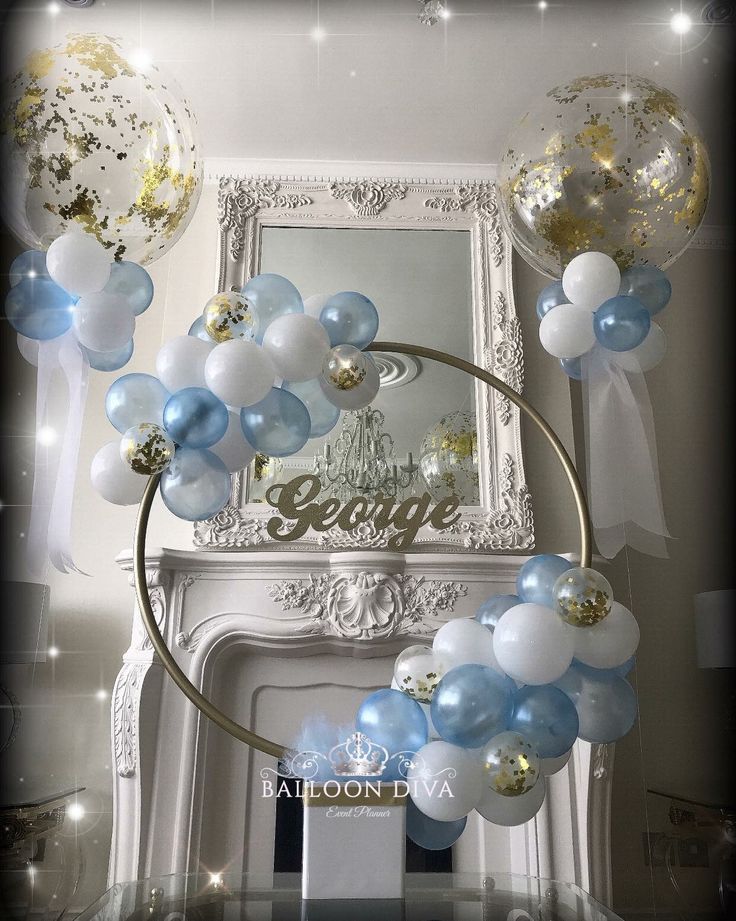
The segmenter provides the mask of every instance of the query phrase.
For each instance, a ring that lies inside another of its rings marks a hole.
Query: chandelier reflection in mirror
[[[402,464],[397,463],[393,437],[384,430],[385,417],[381,411],[368,406],[364,409],[346,412],[340,432],[333,445],[326,443],[321,454],[315,455],[313,472],[321,480],[323,491],[345,503],[356,495],[374,495],[378,493],[399,498],[414,494],[414,485],[419,481],[419,492],[424,491],[424,484],[419,476],[419,467],[414,461],[412,452],[408,452],[406,462]]]

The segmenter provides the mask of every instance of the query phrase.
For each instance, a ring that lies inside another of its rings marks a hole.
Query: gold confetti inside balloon
[[[444,416],[427,431],[421,443],[419,464],[421,474],[432,497],[437,501],[450,496],[458,496],[462,505],[477,505],[479,501],[478,457],[477,436],[474,416],[457,410]]]
[[[563,572],[554,584],[552,593],[554,601],[554,606],[558,613],[567,623],[577,627],[593,626],[610,614],[614,598],[611,585],[604,576],[592,568],[574,567]]]
[[[493,737],[484,748],[481,755],[481,761],[486,785],[496,793],[506,796],[518,796],[529,792],[536,784],[540,775],[540,759],[533,747],[522,735],[514,731],[505,731]]]
[[[417,700],[426,703],[431,701],[435,690],[445,672],[445,668],[441,662],[435,655],[431,647],[417,644],[406,648],[397,657],[394,670],[394,679],[398,689]]]
[[[221,292],[211,297],[206,304],[203,316],[205,328],[209,336],[217,342],[223,342],[231,339],[240,338],[250,340],[254,340],[258,321],[251,304],[242,294],[235,292]]]
[[[193,214],[202,188],[202,163],[197,142],[195,118],[177,86],[153,65],[137,69],[116,39],[92,34],[70,34],[62,44],[32,53],[21,70],[5,83],[0,111],[0,153],[3,162],[2,199],[4,218],[11,231],[29,248],[45,249],[75,221],[100,241],[116,259],[148,263],[165,253],[180,237]]]
[[[708,153],[698,124],[673,93],[641,77],[607,74],[580,78],[551,90],[539,107],[526,113],[510,136],[501,157],[498,183],[500,210],[504,226],[522,257],[542,273],[558,278],[572,257],[590,250],[606,253],[624,270],[634,265],[652,264],[664,269],[685,250],[703,219],[709,195],[710,173]]]
[[[174,456],[175,448],[174,442],[163,428],[153,423],[145,423],[136,424],[125,432],[120,443],[120,452],[122,460],[136,473],[149,476],[160,473],[169,465]]]

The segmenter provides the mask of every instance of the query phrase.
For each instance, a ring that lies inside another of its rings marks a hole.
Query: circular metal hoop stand
[[[287,751],[286,747],[258,735],[234,721],[207,699],[189,680],[166,645],[154,616],[146,583],[145,558],[145,547],[148,522],[160,475],[150,477],[140,504],[134,538],[134,583],[139,610],[155,651],[167,672],[187,698],[208,718],[235,738],[256,749],[280,759]],[[529,419],[539,428],[555,452],[569,482],[577,510],[580,534],[580,566],[589,567],[591,560],[591,525],[585,496],[574,465],[555,432],[541,415],[515,391],[498,378],[469,362],[434,349],[396,342],[373,342],[370,350],[407,354],[434,360],[467,373],[505,395]]]

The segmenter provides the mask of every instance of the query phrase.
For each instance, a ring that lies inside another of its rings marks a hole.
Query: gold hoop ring
[[[213,704],[192,684],[178,664],[164,641],[154,616],[146,583],[145,554],[146,534],[152,505],[160,477],[156,475],[149,479],[140,504],[134,538],[134,584],[139,610],[154,649],[167,672],[187,698],[206,716],[222,729],[237,739],[264,753],[280,758],[288,751],[285,746],[271,741],[238,724]],[[585,494],[572,461],[555,432],[542,416],[514,390],[501,380],[470,362],[431,348],[396,342],[373,342],[370,350],[413,355],[437,361],[467,373],[504,395],[539,428],[554,450],[567,477],[576,504],[580,533],[580,565],[587,568],[591,562],[591,527]]]

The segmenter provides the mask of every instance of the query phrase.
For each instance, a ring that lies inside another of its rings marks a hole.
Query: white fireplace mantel
[[[357,702],[371,690],[390,684],[394,655],[412,642],[429,641],[444,621],[472,614],[489,594],[513,591],[516,575],[526,556],[452,553],[324,552],[208,552],[151,549],[146,559],[147,582],[154,612],[165,640],[190,680],[236,720],[281,743],[293,745],[302,719],[317,709],[342,725],[352,722]],[[113,691],[114,827],[108,884],[146,877],[228,866],[246,872],[272,872],[275,802],[258,796],[260,771],[274,760],[231,739],[201,716],[162,671],[136,609],[131,640]],[[544,806],[535,819],[519,828],[502,829],[475,816],[455,848],[455,870],[510,872],[574,882],[606,903],[610,901],[609,830],[611,747],[577,743],[567,766],[551,778]],[[122,569],[132,573],[132,554],[124,551],[117,559]]]

